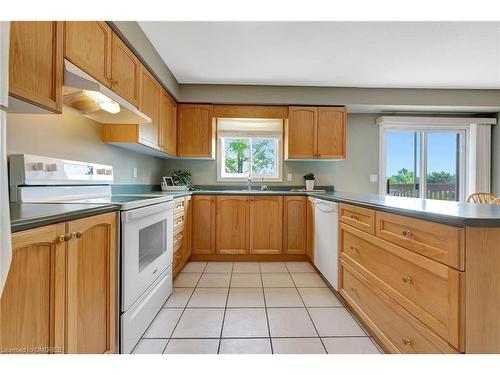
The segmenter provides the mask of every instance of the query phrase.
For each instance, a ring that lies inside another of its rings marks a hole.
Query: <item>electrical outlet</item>
[[[378,182],[378,175],[376,174],[371,174],[369,178],[370,180],[370,182]]]
[[[289,182],[293,181],[292,180],[293,175],[290,173],[288,174],[287,175],[287,181]]]
[[[137,168],[135,167],[133,167],[132,172],[132,178],[137,178],[138,172],[137,173]]]

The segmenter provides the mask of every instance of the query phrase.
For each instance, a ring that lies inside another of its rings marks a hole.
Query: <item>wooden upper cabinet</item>
[[[132,104],[138,107],[139,105],[140,83],[140,76],[141,64],[139,60],[135,55],[116,34],[113,33],[112,38],[111,71],[111,82],[110,82],[112,90]]]
[[[289,254],[306,254],[307,250],[307,196],[284,196],[284,209],[283,213],[284,221],[284,230],[283,241],[284,253]]]
[[[216,243],[216,249],[218,254],[247,254],[249,251],[249,206],[250,198],[247,196],[217,196],[216,201],[216,226],[217,230]]]
[[[53,348],[55,352],[64,352],[65,294],[65,255],[66,243],[57,239],[64,234],[65,227],[64,223],[21,232],[13,234],[12,239],[13,251],[12,262],[0,303],[0,347],[3,353],[26,353],[35,354],[39,353],[48,354],[44,349]]]
[[[178,156],[191,157],[213,158],[215,149],[214,140],[215,139],[213,119],[213,106],[201,104],[178,104]]]
[[[318,110],[317,135],[317,157],[321,159],[345,159],[346,155],[346,112],[344,107],[319,107]]]
[[[285,151],[287,159],[312,159],[316,157],[317,141],[317,137],[316,133],[317,129],[318,110],[317,107],[289,107],[289,117],[286,129],[286,140]]]
[[[162,93],[162,87],[145,67],[141,65],[140,82],[141,89],[140,96],[140,104],[139,109],[151,118],[152,122],[147,124],[141,124],[140,127],[139,134],[140,142],[154,148],[160,148],[159,130],[160,120],[160,101]]]
[[[250,253],[255,254],[281,254],[283,247],[283,197],[279,196],[256,196],[250,198],[250,224],[251,228],[250,249]]]
[[[215,205],[215,196],[207,196],[197,195],[192,198],[193,211],[192,218],[192,254],[214,254],[215,252]]]
[[[68,242],[67,259],[67,353],[115,353],[115,342],[116,276],[116,244],[117,240],[116,225],[116,213],[110,213],[76,220],[67,223],[67,231],[75,237]]]
[[[163,91],[161,96],[160,111],[160,129],[161,147],[162,151],[174,156],[177,156],[177,104],[175,101],[167,92]]]
[[[30,21],[28,22],[12,22],[10,35],[9,94],[14,97],[33,104],[53,112],[62,113],[63,61],[63,22]]]
[[[64,50],[64,57],[79,67],[100,82],[109,87],[111,80],[112,29],[105,22],[101,21],[65,21]]]
[[[346,114],[345,107],[289,107],[289,117],[288,122],[285,128],[285,159],[345,159],[346,155]]]

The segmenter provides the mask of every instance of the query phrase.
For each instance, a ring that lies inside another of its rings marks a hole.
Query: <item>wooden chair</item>
[[[493,194],[485,192],[477,192],[479,193],[474,193],[472,194],[467,198],[467,202],[470,203],[489,204],[496,198]]]
[[[496,198],[490,202],[490,204],[495,205],[499,205],[500,207],[500,197],[498,198]]]

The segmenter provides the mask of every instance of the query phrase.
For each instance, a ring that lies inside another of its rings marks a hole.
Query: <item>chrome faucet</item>
[[[247,187],[248,191],[251,191],[252,189],[252,181],[251,177],[248,177],[247,183]]]

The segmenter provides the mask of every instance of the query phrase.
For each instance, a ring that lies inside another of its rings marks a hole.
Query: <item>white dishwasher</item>
[[[338,205],[337,203],[314,198],[312,200],[315,206],[314,213],[314,239],[315,243],[314,264],[334,288],[336,290],[338,290]]]

